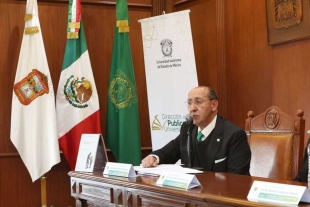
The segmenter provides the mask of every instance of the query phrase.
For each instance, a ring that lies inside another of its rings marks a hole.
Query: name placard
[[[75,171],[89,172],[98,171],[103,171],[106,161],[107,158],[105,149],[103,139],[101,134],[82,134],[80,142]]]
[[[306,189],[302,197],[301,198],[300,202],[301,200],[301,202],[310,203],[310,193],[309,189],[310,188]]]
[[[186,174],[182,173],[163,173],[159,178],[156,184],[159,185],[172,187],[186,189],[195,188],[193,187],[201,186],[200,182],[198,180],[195,175]]]
[[[115,176],[126,177],[136,177],[136,174],[132,165],[130,164],[126,164],[111,162],[107,162],[106,166],[103,173],[105,175]]]
[[[298,204],[306,189],[306,187],[304,186],[291,185],[268,182],[258,181],[254,181],[247,197],[249,201],[257,202],[272,203],[284,205],[298,205]]]

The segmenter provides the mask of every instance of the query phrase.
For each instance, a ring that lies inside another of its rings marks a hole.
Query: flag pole
[[[41,180],[41,199],[42,207],[47,207],[47,203],[46,190],[46,178],[48,178],[43,175],[40,180]]]

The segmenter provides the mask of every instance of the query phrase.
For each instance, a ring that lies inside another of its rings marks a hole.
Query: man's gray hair
[[[210,87],[206,87],[209,89],[209,95],[208,96],[209,100],[217,100],[217,95],[214,89]]]

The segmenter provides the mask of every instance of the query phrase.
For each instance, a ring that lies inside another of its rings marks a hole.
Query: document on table
[[[159,176],[164,173],[170,172],[175,173],[187,173],[185,174],[194,173],[192,174],[199,173],[203,173],[203,171],[193,169],[189,168],[185,168],[179,165],[175,164],[163,164],[159,165],[155,166],[157,167],[145,168],[141,166],[134,166],[135,172],[136,170],[138,174],[142,175]]]

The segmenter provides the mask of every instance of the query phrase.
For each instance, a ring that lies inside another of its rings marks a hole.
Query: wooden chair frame
[[[304,112],[301,110],[297,110],[297,117],[295,118],[283,112],[276,106],[270,106],[267,110],[260,114],[254,117],[254,111],[248,111],[248,117],[245,122],[245,130],[247,134],[249,144],[251,145],[251,135],[258,134],[270,134],[270,137],[275,134],[293,134],[293,146],[291,158],[292,165],[290,170],[291,172],[289,178],[285,178],[292,181],[297,174],[300,168],[303,157],[304,145],[305,121],[303,117]]]

